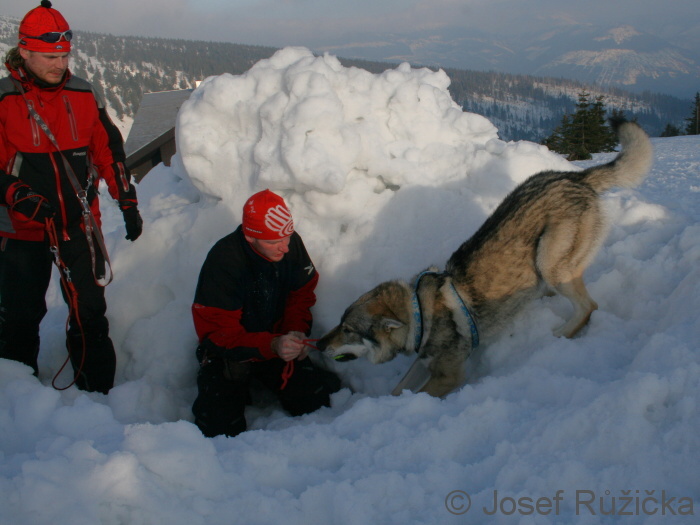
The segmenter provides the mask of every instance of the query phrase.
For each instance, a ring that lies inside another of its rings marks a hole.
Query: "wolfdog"
[[[465,380],[465,362],[480,340],[492,338],[525,303],[537,297],[559,293],[571,302],[574,312],[565,323],[553,331],[556,336],[574,337],[589,320],[597,305],[587,292],[582,275],[604,241],[606,230],[601,194],[615,187],[635,187],[643,181],[652,165],[653,150],[647,134],[635,123],[619,119],[611,123],[618,135],[622,150],[613,161],[581,171],[544,171],[531,176],[512,191],[472,237],[463,243],[448,259],[444,273],[432,268],[419,274],[411,286],[402,280],[386,281],[364,294],[346,309],[339,324],[317,342],[317,346],[326,356],[343,361],[366,355],[373,364],[389,361],[400,353],[417,355],[417,359],[392,393],[397,396],[405,389],[441,397],[462,385]]]

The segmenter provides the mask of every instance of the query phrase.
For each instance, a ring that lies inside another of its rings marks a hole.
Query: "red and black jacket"
[[[16,70],[7,66],[11,76],[0,79],[0,236],[25,240],[43,240],[45,232],[41,224],[31,221],[9,207],[16,185],[21,182],[28,185],[36,192],[46,197],[56,211],[55,222],[60,238],[66,240],[82,230],[82,209],[74,188],[68,178],[61,156],[47,136],[30,115],[26,102],[30,103],[51,130],[63,154],[67,159],[87,196],[93,214],[99,226],[100,216],[97,189],[99,179],[106,181],[109,192],[122,209],[137,205],[136,192],[125,164],[123,140],[119,131],[109,118],[103,101],[94,91],[91,84],[67,72],[63,82],[56,86],[43,85],[22,69]],[[16,83],[21,83],[25,92],[24,98]]]
[[[270,346],[273,338],[291,331],[297,331],[308,334],[311,330],[312,320],[311,308],[316,302],[315,290],[318,280],[318,275],[299,235],[295,231],[290,238],[289,251],[280,262],[272,262],[255,252],[245,238],[240,226],[236,231],[219,240],[211,249],[201,269],[192,310],[195,328],[201,343],[206,337],[217,346],[236,350],[242,360],[251,359],[255,360],[270,359],[276,357]]]

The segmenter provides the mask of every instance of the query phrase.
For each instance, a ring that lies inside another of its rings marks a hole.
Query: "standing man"
[[[108,116],[104,103],[87,81],[73,76],[68,69],[72,32],[63,16],[45,0],[40,6],[28,12],[20,23],[18,46],[9,50],[5,61],[10,76],[0,79],[0,357],[28,364],[38,375],[39,325],[47,311],[45,295],[49,285],[54,260],[63,268],[62,292],[69,309],[67,345],[78,387],[84,390],[107,393],[113,385],[116,365],[115,351],[109,333],[104,292],[107,256],[102,241],[97,187],[100,179],[105,180],[111,196],[118,201],[126,225],[127,239],[134,241],[142,232],[142,221],[137,208],[136,192],[126,168],[122,137]]]
[[[200,341],[197,353],[200,364],[198,379],[198,396],[192,408],[197,426],[208,437],[224,434],[232,437],[247,429],[244,410],[249,397],[249,384],[252,377],[276,393],[283,408],[293,416],[309,413],[323,406],[330,406],[330,394],[340,389],[340,381],[334,373],[315,367],[307,356],[308,352],[304,339],[311,329],[312,321],[311,307],[316,303],[315,291],[318,275],[299,234],[294,231],[292,216],[283,199],[268,189],[251,196],[244,205],[242,226],[216,243],[210,251],[201,270],[192,309],[195,327]]]

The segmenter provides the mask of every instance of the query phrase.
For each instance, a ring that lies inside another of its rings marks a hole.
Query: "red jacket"
[[[63,161],[49,138],[30,115],[26,101],[14,82],[21,82],[26,98],[53,133],[63,154],[68,160],[83,189],[87,191],[87,198],[96,221],[100,224],[99,200],[96,195],[99,179],[106,181],[110,194],[123,208],[136,205],[136,193],[128,170],[124,164],[125,158],[121,134],[111,121],[101,98],[94,91],[91,84],[67,72],[63,82],[58,86],[44,87],[28,77],[23,70],[15,70],[7,66],[11,76],[0,79],[0,236],[28,240],[43,240],[45,231],[41,224],[29,221],[8,206],[18,182],[26,183],[36,192],[47,198],[56,211],[54,220],[60,237],[65,240],[80,232],[82,227],[82,209],[75,190],[69,181]]]
[[[272,262],[257,254],[248,243],[240,228],[220,240],[211,249],[201,269],[192,310],[194,325],[201,343],[206,337],[217,346],[235,351],[241,360],[259,360],[277,357],[269,346],[273,338],[291,331],[309,333],[312,325],[311,308],[316,302],[315,290],[318,275],[298,233],[292,233],[288,252],[280,262]]]

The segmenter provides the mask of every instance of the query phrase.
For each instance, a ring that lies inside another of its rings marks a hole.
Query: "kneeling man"
[[[283,199],[268,189],[251,196],[244,205],[242,225],[214,245],[208,255],[201,270],[192,308],[194,323],[200,342],[197,351],[200,367],[198,378],[198,396],[192,408],[196,424],[207,438],[222,434],[234,436],[247,429],[244,413],[245,406],[250,398],[250,379],[255,378],[275,392],[283,408],[292,415],[301,415],[329,405],[329,395],[340,388],[339,378],[333,373],[316,367],[307,356],[308,352],[304,339],[311,329],[312,321],[311,307],[315,304],[315,288],[318,281],[318,274],[298,233],[294,231],[292,216]]]

